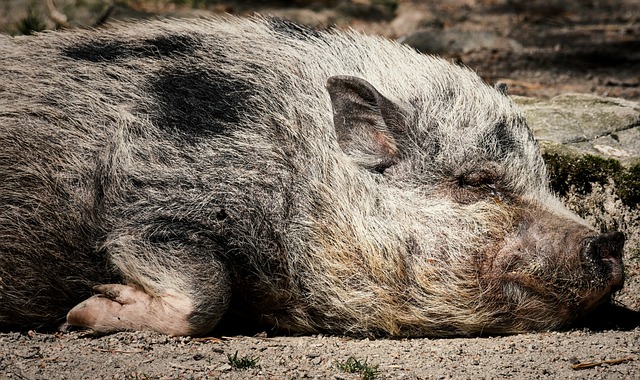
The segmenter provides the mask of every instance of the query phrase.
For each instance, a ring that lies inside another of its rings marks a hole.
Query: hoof
[[[191,299],[184,295],[172,292],[168,292],[159,296],[151,296],[135,286],[116,284],[107,284],[93,287],[99,293],[78,304],[67,313],[67,321],[68,325],[86,327],[100,333],[106,333],[127,330],[152,330],[172,335],[189,335],[191,328],[188,322],[188,317],[193,311]]]

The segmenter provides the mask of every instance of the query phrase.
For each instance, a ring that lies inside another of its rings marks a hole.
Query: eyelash
[[[464,188],[484,188],[488,187],[491,188],[495,188],[495,180],[493,175],[487,173],[481,172],[477,172],[458,176],[458,183],[459,187]]]
[[[457,185],[459,189],[456,193],[459,201],[466,203],[477,201],[490,197],[497,203],[502,203],[506,198],[497,183],[496,176],[492,173],[480,171],[463,174],[457,177]]]

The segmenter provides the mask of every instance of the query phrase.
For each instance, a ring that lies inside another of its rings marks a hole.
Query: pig
[[[4,330],[43,329],[78,326],[103,333],[125,330],[153,330],[170,335],[210,335],[224,316],[284,333],[320,333],[370,337],[434,337],[516,333],[563,328],[607,300],[624,285],[623,232],[600,233],[565,208],[550,191],[544,162],[526,121],[503,88],[486,85],[475,72],[380,37],[335,29],[315,30],[278,18],[221,16],[208,18],[117,23],[103,29],[50,32],[28,37],[0,37],[0,328]]]

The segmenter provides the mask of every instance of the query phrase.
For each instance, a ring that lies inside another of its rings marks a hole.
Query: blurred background
[[[0,32],[12,35],[29,34],[50,29],[100,27],[117,20],[144,19],[163,17],[203,17],[213,14],[251,15],[257,13],[287,18],[302,24],[320,28],[351,28],[368,33],[382,35],[410,45],[425,53],[437,54],[475,70],[488,82],[502,81],[508,84],[512,94],[547,98],[561,93],[576,92],[640,100],[640,0],[457,0],[445,1],[425,0],[270,0],[236,1],[214,0],[0,0]]]

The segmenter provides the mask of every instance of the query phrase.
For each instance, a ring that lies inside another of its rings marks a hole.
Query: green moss
[[[628,168],[623,167],[617,159],[607,159],[588,154],[580,156],[555,152],[545,152],[543,156],[549,172],[552,189],[561,196],[566,195],[572,185],[577,193],[584,194],[590,193],[592,189],[592,183],[597,183],[603,186],[611,179],[614,181],[617,195],[625,205],[634,208],[640,201],[640,164],[636,164]]]
[[[618,194],[623,201],[630,206],[634,207],[640,203],[640,163],[639,163],[632,166],[619,175],[619,181],[625,185],[618,190]]]

